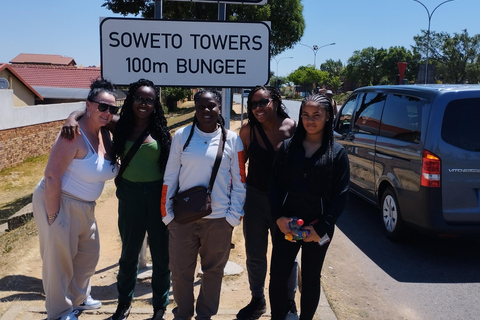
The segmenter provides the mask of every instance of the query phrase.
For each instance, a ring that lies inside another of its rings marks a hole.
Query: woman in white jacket
[[[187,320],[194,316],[194,294],[193,289],[197,255],[200,254],[203,274],[200,291],[195,308],[197,320],[210,319],[218,310],[223,271],[229,257],[233,227],[238,226],[243,216],[243,208],[246,192],[242,142],[237,134],[224,128],[224,119],[220,114],[221,96],[217,91],[201,90],[194,97],[196,111],[193,124],[180,129],[174,135],[165,173],[162,194],[162,217],[169,230],[169,249],[171,277],[174,296],[177,306],[173,311],[175,318]],[[183,224],[177,223],[174,219],[174,213],[171,199],[177,192],[181,192],[195,186],[208,186],[219,145],[224,135],[226,141],[219,169],[213,186],[211,198],[212,204],[212,213],[199,220]],[[184,147],[190,134],[191,138],[185,149]]]

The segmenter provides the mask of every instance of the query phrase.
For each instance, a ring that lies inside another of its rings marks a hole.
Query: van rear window
[[[480,115],[480,98],[473,98],[471,99],[460,99],[451,101],[447,106],[444,115],[441,132],[442,138],[445,142],[465,150],[474,151],[480,151],[480,127],[479,123]]]

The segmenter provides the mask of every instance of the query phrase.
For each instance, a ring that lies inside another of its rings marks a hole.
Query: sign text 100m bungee
[[[101,45],[101,67],[102,77],[107,79],[118,85],[127,85],[141,78],[149,79],[159,86],[177,86],[196,87],[200,86],[221,87],[249,87],[259,84],[266,84],[269,79],[269,44],[270,30],[267,24],[260,22],[212,22],[133,19],[125,18],[106,18],[100,23]]]

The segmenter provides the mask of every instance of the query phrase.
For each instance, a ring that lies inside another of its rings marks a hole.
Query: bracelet
[[[47,216],[49,220],[53,220],[57,218],[59,212],[57,212],[51,215],[46,214],[48,215]]]

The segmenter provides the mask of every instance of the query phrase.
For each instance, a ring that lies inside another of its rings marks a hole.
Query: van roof
[[[384,85],[363,87],[359,88],[354,91],[368,91],[385,90],[406,91],[425,92],[436,93],[442,91],[480,91],[480,84],[422,84],[420,85]]]

